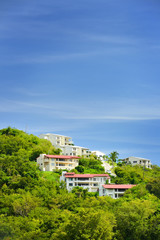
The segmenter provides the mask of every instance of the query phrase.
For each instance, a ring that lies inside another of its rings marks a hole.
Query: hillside
[[[0,193],[0,235],[2,240],[84,240],[102,240],[159,240],[160,232],[160,199],[159,190],[160,168],[155,166],[152,170],[146,171],[143,174],[143,169],[134,167],[120,167],[114,168],[118,176],[113,180],[116,182],[130,182],[134,181],[139,184],[135,188],[128,190],[122,198],[115,200],[109,197],[95,197],[80,188],[70,193],[66,191],[64,183],[59,183],[59,177],[58,173],[51,174],[40,172],[33,160],[42,151],[56,151],[49,143],[34,136],[15,129],[8,128],[0,130],[0,138],[1,142],[0,149],[0,184],[1,188]],[[82,170],[85,170],[85,162]],[[81,194],[76,193],[81,190]]]

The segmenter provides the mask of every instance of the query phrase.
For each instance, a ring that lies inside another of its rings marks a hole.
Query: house
[[[76,146],[75,147],[71,137],[56,134],[48,133],[47,134],[43,134],[39,135],[39,138],[46,139],[50,141],[54,147],[59,148],[62,150],[62,154],[64,155],[71,156],[83,156],[88,157],[91,153],[88,148],[84,147]]]
[[[66,145],[64,146],[60,146],[60,150],[61,149],[63,154],[65,155],[76,156],[83,156],[88,157],[91,153],[88,148],[77,146]]]
[[[105,160],[106,154],[100,151],[96,150],[95,151],[91,151],[92,154],[96,156],[98,156],[96,157],[102,161]]]
[[[151,168],[151,161],[148,159],[138,157],[134,157],[132,156],[124,159],[122,159],[122,162],[125,162],[126,164],[130,164],[134,166],[135,165],[141,165],[143,167],[147,168]]]
[[[79,161],[79,157],[75,156],[73,158],[73,156],[55,155],[50,155],[40,154],[40,155],[37,159],[37,163],[42,171],[50,171],[64,169],[62,170],[66,169],[69,170],[74,169],[77,165],[78,167]]]
[[[111,173],[112,166],[108,163],[106,158],[106,154],[102,152],[95,150],[97,151],[91,151],[92,154],[96,156],[97,156],[98,159],[101,160],[102,164],[103,168],[104,166],[105,172],[112,174]]]
[[[49,133],[45,134],[43,134],[39,135],[39,139],[40,138],[49,140],[52,144],[54,146],[58,148],[59,147],[63,145],[73,145],[73,142],[71,137],[61,135]]]
[[[66,182],[66,187],[68,191],[70,191],[75,187],[77,186],[82,187],[85,189],[87,188],[89,192],[95,192],[99,191],[99,186],[105,184],[108,179],[109,184],[110,182],[110,176],[107,174],[76,174],[73,172],[68,172],[70,173],[64,172],[62,172],[62,176],[60,177],[60,181],[62,181],[62,180]]]
[[[99,191],[99,196],[109,196],[115,199],[120,197],[123,196],[126,190],[131,188],[137,185],[125,184],[107,184],[105,185],[101,185]]]

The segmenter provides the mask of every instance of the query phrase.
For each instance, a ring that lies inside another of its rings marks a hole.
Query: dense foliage
[[[105,171],[103,165],[102,167],[102,162],[98,159],[97,158],[95,155],[91,155],[90,157],[84,158],[86,157],[81,157],[80,161],[79,159],[79,164],[75,169],[80,173],[104,173]]]
[[[0,155],[4,154],[5,155],[9,156],[11,155],[24,156],[26,155],[31,161],[35,161],[38,156],[42,153],[55,154],[60,154],[61,149],[55,149],[49,141],[42,139],[39,138],[33,135],[29,135],[22,131],[8,127],[8,128],[0,130]]]
[[[132,182],[135,177],[134,182],[141,183],[132,189],[128,190],[122,198],[115,200],[109,197],[95,197],[81,189],[76,189],[71,193],[66,192],[64,183],[60,184],[58,180],[58,173],[44,173],[39,171],[35,163],[31,159],[31,155],[33,156],[35,150],[43,145],[41,141],[32,135],[28,135],[19,130],[11,129],[0,130],[1,136],[1,143],[0,162],[1,166],[0,179],[1,188],[0,195],[0,239],[5,240],[101,240],[160,240],[160,207],[159,190],[160,168],[155,166],[153,170],[147,170],[143,175],[143,169],[129,166],[119,167],[115,169],[117,176],[114,180],[118,182]],[[40,142],[35,144],[31,139],[34,139]],[[8,134],[8,131],[13,133]],[[13,134],[15,130],[15,137]]]

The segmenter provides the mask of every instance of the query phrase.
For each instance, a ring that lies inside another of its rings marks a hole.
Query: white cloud
[[[14,88],[12,89],[11,90],[11,91],[19,94],[24,96],[24,95],[32,97],[41,97],[46,96],[49,94],[45,92],[39,92],[38,89],[35,93],[35,91],[24,88]]]
[[[135,99],[118,99],[114,101],[110,99],[110,102],[105,101],[97,101],[94,105],[94,102],[84,101],[79,102],[78,100],[73,103],[69,102],[60,102],[54,99],[49,103],[40,98],[38,101],[20,101],[12,100],[14,101],[3,99],[0,101],[3,103],[0,108],[0,112],[12,112],[10,113],[19,112],[26,112],[30,113],[31,112],[35,114],[44,114],[45,110],[45,114],[52,118],[55,118],[90,121],[138,121],[153,120],[160,119],[160,105],[157,99],[138,101],[138,99],[134,100]]]

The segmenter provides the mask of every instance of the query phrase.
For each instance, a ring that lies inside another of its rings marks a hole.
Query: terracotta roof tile
[[[73,156],[59,155],[45,155],[45,157],[50,158],[63,159],[78,159],[81,157]]]
[[[103,188],[108,189],[128,189],[133,187],[137,185],[125,184],[106,184],[108,185],[103,185],[102,184]]]

